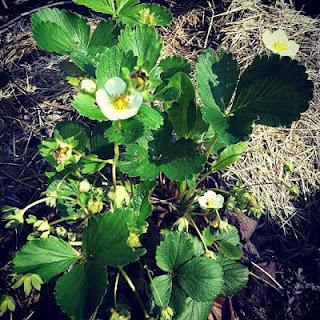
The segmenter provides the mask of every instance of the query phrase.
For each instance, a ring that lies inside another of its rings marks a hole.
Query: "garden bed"
[[[268,212],[257,227],[250,217],[242,221],[236,219],[232,222],[239,227],[242,235],[242,246],[245,253],[243,261],[252,271],[248,287],[229,299],[215,301],[211,319],[223,320],[236,318],[245,319],[315,319],[319,313],[320,291],[320,265],[318,251],[320,240],[317,230],[320,224],[317,212],[318,207],[320,126],[319,105],[319,21],[304,16],[296,12],[287,5],[281,4],[276,8],[263,5],[256,1],[250,2],[234,1],[232,5],[226,4],[213,10],[203,3],[195,5],[190,0],[185,6],[168,1],[176,16],[174,24],[168,28],[161,28],[165,43],[164,55],[180,54],[194,63],[203,47],[224,48],[234,53],[243,69],[250,61],[252,56],[264,52],[260,40],[262,30],[271,26],[284,27],[302,47],[298,58],[306,67],[316,86],[315,97],[311,107],[291,129],[273,129],[262,127],[256,127],[249,151],[224,179],[207,180],[203,186],[232,185],[236,179],[244,181],[266,204]],[[46,186],[46,180],[43,175],[46,164],[38,153],[38,147],[41,140],[51,135],[56,124],[63,120],[82,120],[70,105],[74,89],[63,81],[58,64],[62,59],[37,49],[31,36],[29,15],[18,19],[14,25],[7,24],[0,32],[2,37],[0,58],[1,82],[0,133],[0,204],[21,207],[37,199]],[[63,315],[55,305],[51,286],[47,285],[42,288],[41,298],[36,294],[26,299],[22,293],[15,297],[18,302],[17,319],[47,319],[49,314],[55,319],[63,319]],[[19,235],[0,226],[0,265],[1,269],[0,288],[6,288],[11,266],[9,262],[17,250],[25,241],[26,232]],[[154,210],[152,221],[156,227],[162,224],[164,228],[169,213],[176,213],[175,193],[165,188],[153,195]],[[286,184],[298,184],[302,196],[296,201],[290,201]],[[289,160],[297,168],[292,175],[279,176],[279,172]],[[52,217],[54,210],[43,207],[35,209],[34,214]],[[247,228],[251,225],[254,232],[252,238]],[[80,9],[91,18],[95,18],[85,10]]]

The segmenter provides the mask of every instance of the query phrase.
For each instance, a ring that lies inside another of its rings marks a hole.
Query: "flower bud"
[[[81,181],[79,187],[79,191],[84,193],[88,193],[89,192],[91,188],[91,184],[89,183],[87,179],[85,179]]]
[[[160,320],[171,320],[174,314],[174,310],[170,307],[169,306],[161,309]]]
[[[130,200],[130,197],[125,187],[123,186],[117,186],[114,188],[113,186],[108,193],[108,198],[114,203],[115,207],[116,208],[120,208],[124,205],[122,204],[128,205]]]
[[[81,81],[81,85],[80,87],[83,92],[90,94],[94,94],[97,90],[97,86],[95,81],[90,79],[86,79]]]
[[[91,197],[88,202],[88,209],[91,214],[96,214],[101,212],[103,208],[103,202],[101,200],[97,199],[92,199]]]
[[[204,256],[211,259],[215,260],[217,259],[216,255],[213,251],[209,250],[207,250],[204,252]]]
[[[141,243],[137,234],[130,232],[127,242],[128,246],[132,248],[136,248],[141,247]]]
[[[174,224],[175,228],[176,226],[179,232],[183,232],[185,229],[187,232],[189,224],[188,218],[187,220],[185,217],[182,217],[178,219]]]
[[[55,152],[54,156],[58,164],[62,163],[69,160],[72,156],[72,152],[73,148],[72,146],[66,143],[62,142],[63,143],[60,143],[55,151]]]
[[[55,228],[55,231],[56,235],[60,236],[58,237],[63,237],[63,238],[67,236],[67,230],[63,227],[59,226]]]

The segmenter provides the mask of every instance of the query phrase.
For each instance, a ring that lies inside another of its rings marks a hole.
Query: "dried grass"
[[[229,9],[233,13],[224,15],[224,27],[220,30],[224,35],[221,47],[233,53],[237,58],[242,70],[249,64],[256,55],[266,53],[260,38],[265,29],[273,30],[281,28],[295,41],[300,44],[300,50],[297,59],[306,67],[310,78],[314,81],[315,87],[314,99],[308,111],[303,114],[300,120],[293,124],[291,128],[270,128],[256,125],[248,151],[241,161],[234,165],[226,176],[227,180],[233,180],[233,176],[239,177],[245,184],[250,185],[251,190],[264,201],[272,217],[278,220],[282,227],[287,227],[294,215],[299,214],[299,210],[290,198],[288,190],[289,186],[298,185],[305,199],[311,201],[312,195],[318,191],[320,186],[320,90],[320,21],[303,15],[282,1],[278,1],[275,7],[263,6],[260,1],[248,1],[234,0]],[[283,167],[289,161],[295,166],[295,172],[291,174],[284,174]]]

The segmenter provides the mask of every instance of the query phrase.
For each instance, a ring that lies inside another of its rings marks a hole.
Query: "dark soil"
[[[233,312],[242,320],[307,320],[320,319],[320,231],[320,212],[315,202],[309,203],[302,201],[297,203],[297,207],[304,212],[300,215],[296,215],[292,220],[293,228],[286,234],[268,217],[262,219],[252,237],[242,243],[245,254],[243,261],[255,276],[251,277],[247,288],[222,305],[222,312],[213,312],[212,319],[218,320],[234,320]],[[52,120],[43,123],[37,119],[55,115],[57,119],[74,119],[78,116],[68,107],[47,112],[37,109],[37,105],[61,87],[61,97],[53,96],[52,101],[60,106],[67,105],[69,101],[63,99],[63,90],[68,90],[64,84],[52,83],[49,79],[57,79],[57,68],[47,69],[43,79],[36,78],[32,80],[40,87],[51,87],[52,91],[46,91],[47,97],[39,90],[31,95],[23,90],[11,100],[0,100],[0,206],[7,205],[22,207],[39,198],[46,185],[44,174],[45,164],[37,150],[41,140],[49,135],[54,124]],[[13,294],[18,304],[14,319],[49,319],[62,320],[67,319],[59,310],[54,301],[53,284],[43,286],[41,295],[35,294],[26,299],[21,290],[12,291],[8,284],[11,267],[10,262],[16,251],[25,241],[28,229],[18,233],[4,228],[4,224],[0,221],[0,296],[4,291]],[[19,86],[19,71],[24,78],[22,65],[27,64],[34,66],[39,59],[46,59],[48,55],[27,45],[25,51],[15,62],[15,66],[9,70],[5,67],[0,72],[0,88],[7,89],[12,85]],[[157,235],[159,228],[170,222],[173,216],[177,214],[174,197],[169,191],[156,195],[166,202],[156,205],[150,229],[151,234]],[[22,13],[55,1],[42,1],[24,0],[18,7],[14,2],[6,0],[9,8],[1,11],[0,24],[6,25]],[[167,0],[166,2],[174,11],[176,15],[184,12],[197,5],[206,5],[206,1],[175,1]],[[3,34],[11,39],[21,37],[29,25],[28,18],[16,20],[14,25]],[[52,214],[52,210],[45,207],[38,207],[32,212],[40,217]],[[87,10],[68,4],[65,7],[90,15]],[[274,278],[277,283],[258,268],[253,266],[252,262],[258,265]],[[3,51],[4,38],[0,38],[0,45]],[[155,236],[152,248],[156,245],[159,239]],[[310,195],[310,199],[316,199],[320,197]],[[135,265],[131,271],[135,274]],[[224,1],[218,1],[219,5]],[[135,319],[141,319],[136,315]]]

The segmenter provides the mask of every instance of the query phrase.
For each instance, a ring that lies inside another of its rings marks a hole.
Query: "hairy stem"
[[[112,179],[114,187],[116,187],[117,181],[116,173],[118,161],[119,159],[119,147],[115,142],[114,147],[114,157],[112,165]]]
[[[196,231],[199,237],[203,244],[206,251],[208,251],[208,249],[202,234],[196,224],[193,219],[190,219],[191,224],[192,224]]]

